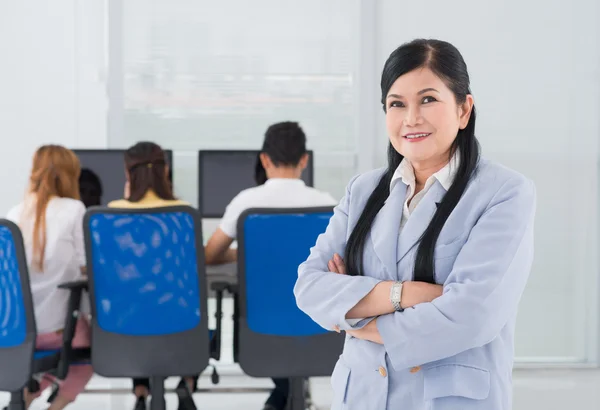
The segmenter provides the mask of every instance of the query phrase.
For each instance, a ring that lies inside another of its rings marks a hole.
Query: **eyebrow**
[[[439,93],[439,91],[433,88],[427,88],[418,92],[417,95],[421,95],[427,92],[433,91]],[[391,94],[386,98],[397,98],[399,99],[404,98],[401,95],[395,94]]]

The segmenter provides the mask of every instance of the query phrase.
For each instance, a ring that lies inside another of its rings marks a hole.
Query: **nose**
[[[420,107],[417,105],[410,105],[406,111],[406,115],[404,120],[404,124],[407,126],[411,127],[422,124],[422,119],[420,111]]]

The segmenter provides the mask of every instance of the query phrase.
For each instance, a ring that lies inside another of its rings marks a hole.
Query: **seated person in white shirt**
[[[78,179],[80,174],[80,166],[78,158],[72,151],[60,146],[48,145],[39,148],[34,155],[28,190],[25,200],[10,210],[6,218],[18,224],[22,232],[28,264],[37,330],[36,347],[40,349],[56,349],[62,346],[62,335],[68,308],[69,290],[58,289],[59,284],[80,279],[85,269],[85,252],[83,230],[83,220],[86,209],[80,199]],[[78,365],[69,367],[67,378],[60,385],[59,393],[50,406],[48,410],[61,410],[74,400],[84,389],[93,374],[92,365]],[[89,347],[90,335],[89,325],[86,319],[79,318],[73,342],[74,347]],[[26,408],[51,384],[52,376],[45,376],[41,382],[39,391],[35,394],[25,391]]]
[[[331,195],[311,187],[307,187],[301,178],[302,171],[306,168],[308,160],[308,154],[306,150],[306,136],[297,122],[284,122],[271,125],[266,132],[262,149],[259,158],[266,177],[264,184],[241,191],[227,206],[219,227],[208,240],[205,250],[207,264],[212,265],[233,262],[237,260],[237,250],[230,248],[237,235],[236,231],[238,218],[242,212],[250,208],[264,207],[269,208],[289,208],[328,206],[333,206],[338,203]]]
[[[264,178],[264,184],[240,192],[228,205],[223,216],[220,226],[208,241],[205,250],[205,257],[207,265],[212,265],[233,262],[237,260],[237,250],[230,247],[237,235],[236,231],[238,218],[242,212],[250,208],[293,208],[327,206],[333,206],[337,204],[336,200],[329,194],[307,186],[300,178],[303,170],[307,167],[308,157],[306,149],[306,136],[297,122],[282,122],[270,126],[267,130],[257,166],[257,183],[261,183]],[[275,387],[265,405],[264,410],[283,410],[286,405],[289,389],[288,379],[274,379]]]

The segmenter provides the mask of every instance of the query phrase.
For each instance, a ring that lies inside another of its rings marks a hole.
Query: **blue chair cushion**
[[[142,336],[166,335],[191,330],[200,324],[200,288],[196,250],[195,223],[192,216],[183,212],[138,214],[133,213],[111,214],[93,214],[89,221],[90,236],[97,323],[103,330],[121,335]]]
[[[307,214],[298,213],[288,214],[252,214],[245,218],[243,227],[244,265],[247,318],[248,327],[254,332],[266,335],[295,337],[320,335],[328,333],[297,307],[293,291],[297,276],[298,266],[306,260],[319,235],[325,231],[331,217],[331,212]]]
[[[27,330],[25,308],[16,247],[13,235],[10,229],[5,226],[0,226],[0,348],[9,348],[21,345],[25,340]]]

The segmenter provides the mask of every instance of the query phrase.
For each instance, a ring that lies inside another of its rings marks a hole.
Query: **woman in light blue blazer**
[[[345,347],[331,377],[334,394],[332,409],[361,410],[509,410],[512,406],[513,342],[517,307],[529,274],[533,257],[533,228],[535,208],[535,191],[533,183],[516,172],[480,157],[475,131],[475,110],[466,65],[459,51],[449,43],[435,40],[415,40],[396,49],[386,61],[381,80],[382,99],[390,141],[388,167],[359,175],[351,181],[324,234],[320,236],[308,259],[300,267],[295,292],[298,306],[324,328],[347,332]]]

